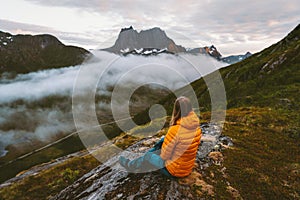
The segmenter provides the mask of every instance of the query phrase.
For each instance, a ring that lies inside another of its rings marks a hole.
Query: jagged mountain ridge
[[[72,66],[80,64],[88,57],[92,55],[90,52],[82,48],[73,46],[66,46],[55,37],[51,35],[47,34],[41,35],[13,35],[9,33],[3,32],[0,31],[0,74],[5,72],[22,73],[26,73],[39,70],[46,69],[64,67],[68,66]]]
[[[112,47],[104,49],[103,50],[118,54],[128,55],[132,54],[137,55],[142,55],[146,56],[153,55],[157,55],[161,53],[182,53],[199,54],[203,54],[208,55],[218,60],[231,64],[238,62],[250,56],[251,54],[241,55],[225,57],[223,58],[221,54],[214,45],[190,49],[184,47],[175,43],[172,39],[168,37],[164,31],[157,27],[146,30],[143,30],[139,32],[134,29],[131,25],[129,28],[122,28],[119,34],[117,39]]]
[[[214,45],[209,46],[211,47],[204,46],[206,47],[196,48],[195,48],[188,50],[187,49],[187,53],[197,54],[201,53],[199,54],[207,54],[217,59],[217,60],[221,60],[222,55],[221,54]]]

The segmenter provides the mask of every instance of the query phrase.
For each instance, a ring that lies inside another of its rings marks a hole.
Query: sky
[[[67,45],[74,45],[90,49],[106,48],[113,45],[119,33],[121,28],[132,26],[138,31],[159,27],[177,44],[187,47],[199,47],[215,45],[223,56],[246,53],[248,50],[252,53],[258,52],[280,40],[300,23],[300,7],[299,0],[225,0],[171,0],[135,1],[125,0],[121,1],[85,0],[8,0],[0,6],[0,30],[14,34],[51,34],[55,36]]]

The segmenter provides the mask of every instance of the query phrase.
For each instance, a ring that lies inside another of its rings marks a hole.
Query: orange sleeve
[[[163,160],[170,160],[172,158],[173,152],[176,146],[177,142],[177,128],[174,127],[176,126],[171,126],[173,127],[170,127],[166,136],[163,143],[161,153],[160,155]]]

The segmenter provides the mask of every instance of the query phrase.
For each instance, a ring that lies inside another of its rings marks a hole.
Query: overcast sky
[[[299,0],[181,0],[155,0],[133,1],[125,0],[121,1],[83,0],[11,0],[2,2],[0,9],[0,30],[16,34],[37,34],[46,33],[53,34],[66,44],[80,46],[89,49],[110,47],[116,39],[121,28],[132,26],[138,31],[156,27],[160,27],[178,44],[188,47],[205,46],[214,44],[223,55],[244,53],[248,51],[255,53],[280,40],[300,22],[300,7]]]

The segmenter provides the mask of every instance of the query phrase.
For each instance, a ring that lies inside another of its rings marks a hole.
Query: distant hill
[[[220,58],[220,60],[229,64],[233,64],[241,61],[251,56],[252,54],[249,52],[245,53],[247,54],[241,55],[233,55],[226,57],[224,57]]]
[[[24,73],[45,69],[63,67],[81,64],[87,57],[91,55],[90,52],[82,48],[71,46],[66,46],[55,37],[47,34],[43,35],[11,35],[10,33],[0,32],[0,74],[5,72]]]

